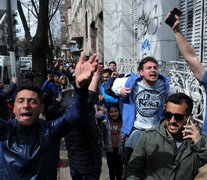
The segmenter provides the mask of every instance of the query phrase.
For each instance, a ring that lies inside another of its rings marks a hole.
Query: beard
[[[177,132],[176,130],[175,132],[170,130],[169,126],[172,125],[177,126],[175,127],[180,127],[175,123],[168,123],[168,126],[166,126],[166,129],[169,134],[175,139],[179,139],[179,138],[183,137],[182,131],[185,129],[182,127],[181,126],[178,130],[177,128]]]

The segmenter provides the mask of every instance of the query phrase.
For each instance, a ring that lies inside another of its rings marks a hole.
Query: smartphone
[[[186,125],[189,125],[190,123],[191,118],[192,120],[192,116],[190,115],[187,120],[186,123]],[[184,136],[187,134],[183,133],[183,137]],[[185,129],[186,131],[186,128]]]
[[[175,8],[174,8],[170,15],[165,21],[165,23],[169,25],[170,27],[174,27],[173,26],[176,21],[175,14],[180,17],[182,13],[179,9]]]

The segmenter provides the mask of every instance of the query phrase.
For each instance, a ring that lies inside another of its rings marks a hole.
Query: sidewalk
[[[58,172],[57,175],[57,180],[72,180],[71,175],[70,177],[69,166],[65,167],[60,167]],[[102,160],[102,170],[100,180],[109,180],[108,168],[106,160],[107,159],[103,157]],[[64,162],[68,164],[67,152],[64,145],[64,141],[62,139],[60,147],[60,159]]]

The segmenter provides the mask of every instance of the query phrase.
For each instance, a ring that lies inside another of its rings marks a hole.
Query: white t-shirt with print
[[[163,100],[163,98],[165,91],[165,87],[164,82],[162,79],[158,79],[156,83],[153,87],[146,86],[143,82],[143,80],[139,81],[136,82],[132,92],[133,98],[135,102],[136,106],[136,115],[134,123],[134,127],[136,128],[145,130],[148,129],[158,126],[160,118],[158,113],[159,111],[159,107]]]

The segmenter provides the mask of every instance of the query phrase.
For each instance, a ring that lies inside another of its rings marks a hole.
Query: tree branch
[[[37,15],[30,9],[28,5],[26,5],[23,3],[21,3],[26,9],[32,13],[35,18],[37,18]]]
[[[50,16],[49,18],[49,22],[50,22],[56,13],[59,8],[59,5],[61,0],[58,0],[57,3],[55,10]],[[54,3],[53,2],[53,4],[54,4]]]
[[[34,1],[35,0],[31,0],[31,2],[34,8],[36,15],[37,18],[39,15],[36,5]]]
[[[25,33],[25,37],[28,41],[29,42],[31,43],[32,39],[30,32],[30,30],[27,23],[24,13],[22,9],[21,3],[20,0],[17,1],[17,6],[20,17],[24,28]]]

